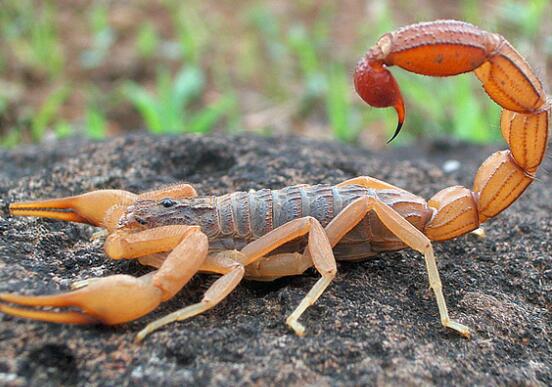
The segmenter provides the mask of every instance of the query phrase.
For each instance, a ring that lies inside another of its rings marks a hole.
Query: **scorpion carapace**
[[[53,322],[82,324],[93,323],[117,324],[137,319],[171,298],[198,272],[221,274],[206,292],[202,300],[153,322],[137,335],[138,341],[167,323],[188,319],[217,305],[245,278],[268,280],[300,273],[313,266],[322,276],[285,321],[297,334],[302,335],[305,329],[298,321],[303,312],[318,299],[337,274],[336,260],[360,260],[381,252],[410,247],[424,255],[430,285],[435,295],[442,324],[466,337],[471,333],[467,327],[449,318],[431,242],[450,239],[474,230],[485,220],[498,214],[516,200],[533,180],[546,150],[550,103],[539,80],[524,59],[501,36],[458,21],[438,21],[412,25],[383,36],[359,63],[354,76],[355,86],[363,100],[376,107],[395,107],[399,120],[396,135],[405,119],[404,103],[397,84],[386,67],[396,65],[420,74],[445,76],[474,71],[493,100],[503,107],[500,129],[511,149],[493,154],[479,167],[472,190],[457,186],[446,188],[427,201],[400,188],[370,177],[357,177],[336,185],[294,186],[282,189],[232,193],[218,197],[198,197],[191,185],[181,184],[138,195],[121,190],[102,190],[66,198],[41,201],[11,203],[11,215],[45,217],[100,226],[106,230],[105,253],[113,259],[133,259],[157,269],[141,277],[118,275],[78,282],[69,293],[47,296],[0,295],[0,311],[15,316]]]

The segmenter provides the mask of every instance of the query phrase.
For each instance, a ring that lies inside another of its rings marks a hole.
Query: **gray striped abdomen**
[[[325,227],[348,205],[355,200],[364,196],[375,197],[391,206],[419,229],[423,229],[430,211],[423,199],[404,191],[392,190],[375,190],[355,185],[340,187],[325,185],[297,185],[278,190],[263,190],[248,192],[238,192],[215,198],[215,206],[219,225],[209,233],[210,249],[215,251],[227,249],[241,249],[248,243],[293,220],[308,216],[314,217]],[[375,254],[381,251],[396,250],[405,247],[403,243],[390,233],[373,212],[369,212],[365,218],[345,236],[335,248],[336,256],[345,259],[355,259]],[[304,239],[290,243],[277,251],[299,251],[305,244]]]

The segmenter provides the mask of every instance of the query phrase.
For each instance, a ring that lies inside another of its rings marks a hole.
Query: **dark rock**
[[[196,276],[175,298],[141,320],[117,327],[57,325],[30,321],[0,315],[0,384],[7,385],[216,385],[253,384],[299,385],[312,384],[427,385],[552,384],[552,217],[552,179],[545,173],[508,211],[485,224],[486,240],[470,235],[435,246],[451,316],[473,328],[473,338],[468,341],[440,327],[435,301],[428,287],[422,256],[412,251],[388,254],[358,264],[340,264],[337,278],[314,307],[301,319],[307,328],[306,337],[296,337],[286,328],[284,320],[319,276],[313,272],[268,283],[246,281],[216,309],[188,321],[171,325],[151,336],[140,346],[133,343],[134,336],[146,323],[199,299],[214,276]],[[335,183],[356,175],[370,175],[428,197],[445,186],[457,184],[471,185],[477,167],[493,149],[451,143],[426,145],[425,149],[440,148],[435,155],[414,146],[378,153],[342,145],[288,137],[274,138],[205,136],[162,137],[132,136],[96,143],[74,140],[63,143],[0,152],[0,292],[49,293],[67,289],[69,282],[116,273],[139,275],[149,271],[135,262],[107,260],[98,241],[90,240],[93,230],[88,226],[28,218],[9,218],[6,205],[13,201],[69,195],[102,188],[117,188],[141,192],[182,179],[195,185],[201,194],[215,194],[266,187],[277,188],[297,183]],[[439,169],[444,160],[460,160],[460,169],[449,175]]]

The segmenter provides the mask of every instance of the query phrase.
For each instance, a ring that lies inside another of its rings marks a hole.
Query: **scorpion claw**
[[[160,304],[162,297],[162,290],[154,285],[151,280],[152,276],[148,275],[138,278],[126,275],[116,275],[89,282],[87,286],[71,292],[56,295],[38,296],[28,296],[13,294],[0,293],[0,302],[15,304],[15,306],[0,304],[0,311],[13,316],[58,323],[77,324],[86,324],[101,323],[109,325],[118,324],[134,320],[150,312]],[[57,311],[21,308],[22,306],[41,307],[70,307],[77,308],[77,311]]]
[[[99,190],[85,194],[57,199],[27,202],[18,202],[10,204],[9,211],[12,216],[27,216],[42,217],[74,222],[85,223],[97,226],[104,225],[106,227],[115,216],[111,216],[116,205],[127,206],[133,203],[136,199],[136,195],[126,191],[120,190]]]
[[[41,311],[32,310],[4,305],[0,305],[0,312],[17,317],[58,323],[77,324],[91,324],[99,322],[78,312],[63,312]]]

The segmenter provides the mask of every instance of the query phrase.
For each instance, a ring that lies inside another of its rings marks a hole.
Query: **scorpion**
[[[476,174],[472,189],[454,186],[441,190],[428,201],[393,185],[367,176],[356,177],[336,185],[298,185],[276,190],[266,189],[215,196],[199,197],[191,185],[183,183],[140,194],[119,190],[100,190],[59,199],[11,203],[9,207],[10,215],[41,217],[84,223],[105,228],[105,254],[112,259],[133,259],[156,269],[140,277],[119,274],[76,282],[70,292],[52,295],[32,296],[7,293],[0,294],[0,311],[9,315],[50,322],[76,324],[120,324],[140,318],[177,294],[197,272],[220,274],[200,301],[150,323],[136,335],[137,342],[166,324],[187,319],[213,308],[230,294],[244,278],[268,281],[284,276],[299,275],[312,266],[322,275],[285,321],[297,335],[304,335],[305,328],[298,320],[308,307],[317,301],[336,276],[336,261],[359,261],[382,252],[394,251],[409,247],[423,254],[430,286],[436,299],[441,324],[465,337],[471,336],[469,328],[449,317],[431,241],[445,241],[478,229],[481,224],[509,207],[533,181],[546,151],[551,104],[538,77],[525,60],[502,35],[484,31],[468,23],[449,19],[410,25],[383,35],[359,62],[354,73],[355,90],[364,101],[375,108],[394,107],[398,117],[398,124],[392,139],[399,133],[405,118],[405,106],[398,84],[387,68],[394,65],[418,74],[442,77],[474,71],[489,97],[502,107],[499,127],[510,149],[494,153],[484,161]]]

